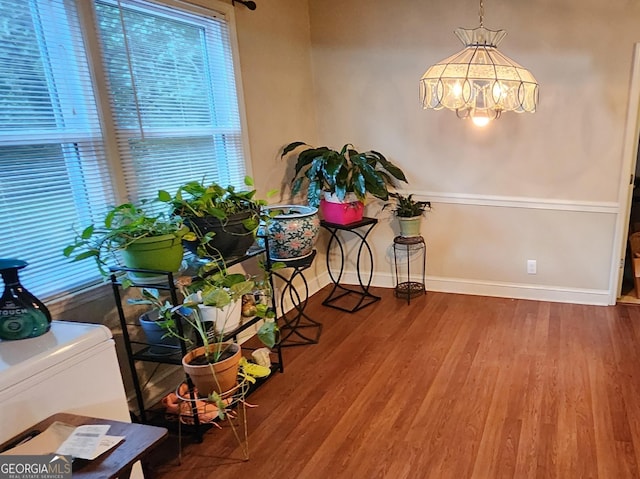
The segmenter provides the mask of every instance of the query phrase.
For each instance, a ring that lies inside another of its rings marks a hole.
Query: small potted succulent
[[[196,236],[184,241],[187,249],[201,257],[211,257],[220,255],[225,258],[244,255],[254,241],[254,236],[260,223],[260,207],[267,203],[255,198],[256,190],[241,191],[232,186],[223,187],[215,182],[208,184],[204,180],[188,182],[179,187],[175,194],[162,190],[158,194],[158,200],[170,204],[175,215],[182,218]],[[250,177],[245,177],[245,185],[250,187],[254,185]]]
[[[108,266],[123,263],[127,268],[157,270],[177,272],[180,268],[183,257],[182,239],[190,239],[192,235],[180,216],[175,216],[154,212],[148,201],[143,201],[138,205],[127,203],[115,207],[108,211],[102,224],[93,224],[76,233],[75,241],[64,249],[63,254],[75,261],[93,258],[103,276],[108,276]],[[149,276],[140,272],[139,276]]]
[[[397,192],[393,192],[388,195],[394,200],[394,203],[388,203],[384,205],[383,209],[390,205],[394,214],[399,220],[401,236],[405,237],[420,236],[421,227],[421,219],[425,212],[431,210],[431,203],[428,201],[420,201],[414,200],[412,194],[405,196]]]
[[[395,181],[407,182],[402,170],[376,151],[359,152],[350,144],[344,145],[340,151],[324,147],[314,148],[303,142],[294,142],[285,146],[281,158],[301,147],[305,147],[297,155],[294,177],[292,183],[292,191],[294,195],[301,191],[303,184],[307,183],[307,199],[310,206],[320,206],[321,214],[326,221],[341,224],[346,224],[361,220],[364,209],[363,201],[368,194],[386,201],[389,196],[389,188],[394,186]]]

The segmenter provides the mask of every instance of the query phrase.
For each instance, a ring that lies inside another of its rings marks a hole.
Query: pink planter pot
[[[323,218],[326,222],[344,225],[360,221],[362,220],[364,212],[364,204],[360,201],[341,203],[330,202],[324,199],[321,199],[320,204],[320,211]]]

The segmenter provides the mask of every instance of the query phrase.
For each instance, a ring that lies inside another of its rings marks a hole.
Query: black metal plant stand
[[[365,307],[380,300],[380,297],[369,292],[373,276],[373,254],[370,246],[367,241],[367,237],[378,222],[376,218],[365,217],[360,221],[344,225],[321,221],[321,226],[328,230],[331,236],[327,246],[326,260],[328,273],[333,284],[332,290],[322,304],[349,313],[356,312]],[[357,252],[356,263],[356,268],[358,283],[355,287],[350,287],[340,284],[344,272],[345,258],[345,248],[337,231],[344,231],[352,233],[360,239]],[[329,252],[335,243],[339,250],[340,267],[337,276],[332,271]],[[371,266],[365,278],[361,269],[361,257],[366,250]],[[355,305],[345,306],[346,299],[356,297]]]
[[[408,237],[398,236],[394,238],[394,245],[395,281],[396,279],[395,293],[396,297],[406,298],[409,305],[412,298],[426,293],[425,279],[426,269],[426,245],[423,236],[414,236]],[[418,257],[421,265],[421,272],[411,272],[411,256]],[[404,253],[406,258],[406,272],[401,270],[403,269],[402,258],[398,258],[400,253]]]
[[[280,346],[284,347],[317,344],[322,330],[322,324],[314,320],[304,312],[309,296],[309,287],[303,272],[312,265],[317,252],[313,250],[309,256],[284,262],[287,269],[293,269],[293,273],[288,277],[279,273],[280,270],[272,270],[270,274],[281,279],[285,283],[280,295],[280,311],[282,315],[279,319],[284,323],[280,327]],[[294,309],[286,314],[282,313],[285,309],[284,304],[288,296]],[[296,278],[300,279],[303,287],[299,289],[293,285]]]

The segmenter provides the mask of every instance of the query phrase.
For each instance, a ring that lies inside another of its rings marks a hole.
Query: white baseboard
[[[601,290],[545,286],[530,284],[524,284],[482,281],[476,281],[467,279],[426,276],[426,289],[430,291],[475,295],[544,301],[594,305],[609,305],[609,290]],[[371,286],[391,288],[395,285],[393,275],[384,273],[375,273]],[[347,284],[358,284],[356,272],[346,271],[343,274],[343,281]]]
[[[483,282],[452,278],[439,278],[427,277],[427,289],[434,291],[509,298],[568,303],[607,306],[609,302],[609,291],[588,289],[543,286],[528,284],[502,283],[481,281]]]

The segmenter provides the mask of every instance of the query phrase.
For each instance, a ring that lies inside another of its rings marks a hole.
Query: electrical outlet
[[[527,273],[530,274],[537,274],[537,261],[535,260],[527,260]]]

